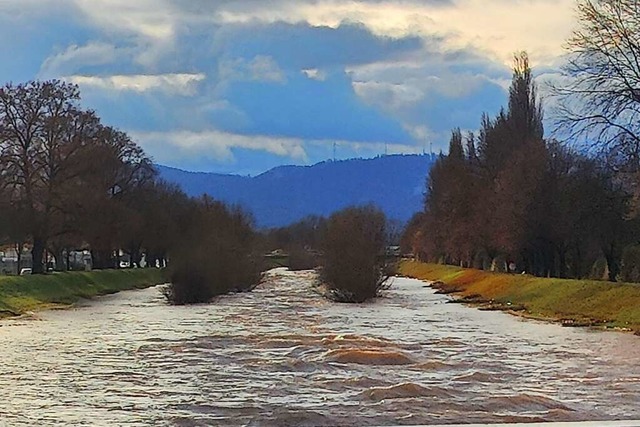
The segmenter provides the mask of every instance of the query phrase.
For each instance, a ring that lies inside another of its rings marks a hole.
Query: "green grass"
[[[52,273],[46,275],[0,276],[0,317],[23,314],[27,312],[56,306],[73,304],[82,298],[90,298],[126,290],[146,287],[163,282],[163,271],[156,269],[130,269],[125,270],[108,270],[85,272]]]
[[[525,275],[518,275],[495,273],[478,270],[408,261],[402,261],[400,268],[400,273],[407,276],[430,281],[440,281],[459,291],[461,295],[479,295],[485,299],[503,303],[510,303],[525,306],[528,315],[552,319],[594,320],[612,327],[627,328],[640,331],[640,285],[627,283],[614,283],[601,281],[542,278]]]

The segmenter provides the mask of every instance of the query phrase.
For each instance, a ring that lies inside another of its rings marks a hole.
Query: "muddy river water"
[[[214,304],[189,307],[166,306],[159,287],[113,295],[87,302],[72,310],[39,312],[33,319],[8,320],[0,324],[0,425],[244,425],[255,426],[288,425],[380,425],[640,419],[640,337],[618,333],[605,333],[522,320],[500,312],[485,312],[455,304],[415,280],[396,278],[385,297],[373,303],[354,306],[329,303],[312,291],[313,273],[272,270],[263,283],[253,293],[220,297]]]

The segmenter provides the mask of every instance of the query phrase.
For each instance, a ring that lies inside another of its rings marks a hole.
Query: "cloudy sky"
[[[159,163],[190,170],[256,174],[279,164],[311,164],[332,157],[334,144],[337,157],[370,157],[385,153],[412,153],[445,148],[451,128],[477,129],[482,111],[494,114],[505,102],[513,52],[527,50],[538,75],[552,74],[559,64],[564,42],[574,26],[574,0],[143,0],[0,0],[0,82],[58,78],[79,84],[85,106],[96,110],[106,123],[127,131]]]

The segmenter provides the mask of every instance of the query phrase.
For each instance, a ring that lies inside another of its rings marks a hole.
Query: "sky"
[[[96,111],[105,123],[127,132],[158,163],[187,170],[255,175],[282,164],[311,164],[334,158],[371,157],[384,154],[446,151],[451,129],[476,130],[483,112],[495,114],[505,103],[511,76],[510,65],[515,52],[527,50],[544,95],[544,79],[556,75],[564,54],[563,45],[575,25],[574,0],[363,0],[359,1],[317,0],[0,0],[0,83],[60,79],[80,85],[83,106]]]

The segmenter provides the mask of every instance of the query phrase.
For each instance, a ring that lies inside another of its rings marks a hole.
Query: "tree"
[[[473,208],[475,200],[475,183],[472,173],[470,160],[466,157],[463,148],[463,139],[460,129],[453,129],[449,146],[449,154],[438,159],[431,172],[428,183],[429,188],[425,202],[425,210],[430,213],[431,224],[430,228],[432,237],[439,236],[439,247],[430,248],[435,252],[431,256],[439,257],[438,251],[444,254],[447,261],[469,266],[472,262],[474,242]]]
[[[140,147],[133,142],[126,133],[101,125],[94,141],[89,148],[81,162],[86,167],[87,173],[83,174],[82,181],[85,190],[77,201],[79,220],[85,238],[91,247],[94,268],[113,268],[118,266],[116,250],[128,246],[131,229],[136,218],[135,209],[141,191],[154,180],[156,174],[151,161]]]
[[[206,196],[189,202],[189,216],[183,224],[180,236],[170,249],[170,269],[171,284],[167,289],[165,294],[170,303],[179,305],[208,302],[215,296],[231,292],[246,292],[252,290],[259,282],[261,276],[256,256],[253,252],[256,237],[250,216],[239,208],[229,207]]]
[[[378,209],[371,206],[346,208],[332,215],[329,219],[323,247],[324,256],[321,274],[322,279],[329,289],[329,297],[340,302],[358,303],[377,296],[384,285],[386,278],[384,272],[384,251],[386,240],[386,219],[384,213]]]
[[[98,121],[91,112],[83,112],[78,108],[79,94],[77,86],[57,81],[45,82],[32,82],[16,85],[8,84],[0,89],[0,180],[10,200],[10,205],[24,213],[25,231],[32,239],[33,273],[43,273],[43,256],[48,240],[52,235],[56,226],[54,219],[63,205],[61,198],[68,193],[67,186],[71,184],[76,176],[79,154],[86,145],[85,130]]]
[[[579,0],[577,6],[579,27],[568,40],[569,59],[563,69],[566,85],[554,86],[554,91],[560,102],[557,112],[559,125],[557,129],[568,133],[568,138],[579,138],[604,150],[615,149],[622,150],[636,167],[640,166],[640,3],[636,0]]]

